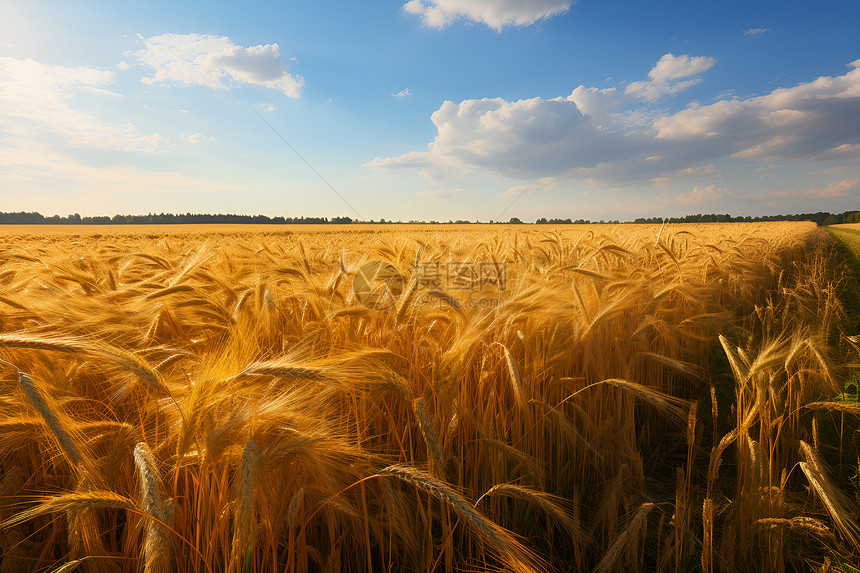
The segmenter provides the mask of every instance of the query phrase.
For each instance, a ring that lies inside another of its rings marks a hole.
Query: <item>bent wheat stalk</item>
[[[163,491],[163,486],[154,457],[145,443],[140,441],[134,449],[134,460],[137,471],[140,488],[140,505],[144,512],[156,519],[146,521],[145,527],[145,536],[142,549],[145,573],[166,573],[170,572],[171,552],[171,540],[168,528],[173,522],[173,505],[171,500],[165,499]]]

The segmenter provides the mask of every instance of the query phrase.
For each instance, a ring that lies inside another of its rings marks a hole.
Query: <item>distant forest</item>
[[[0,212],[0,224],[33,225],[45,224],[54,225],[153,225],[180,224],[347,224],[356,222],[348,217],[325,218],[321,217],[271,217],[264,215],[203,214],[176,214],[168,213],[140,215],[86,216],[75,214],[64,217],[57,215],[47,217],[37,212],[22,212],[10,213]]]
[[[0,212],[0,224],[31,225],[140,225],[149,224],[158,225],[181,224],[271,224],[275,225],[316,224],[343,224],[362,223],[385,224],[464,224],[481,223],[481,221],[451,220],[446,222],[434,221],[418,221],[356,220],[349,217],[292,217],[257,215],[213,214],[176,214],[166,213],[141,215],[83,216],[75,214],[64,217],[57,215],[45,216],[37,212]],[[845,223],[860,223],[860,211],[847,211],[839,214],[822,212],[787,215],[775,215],[756,217],[734,217],[727,214],[699,214],[668,218],[653,217],[635,219],[631,223],[664,223],[753,222],[776,221],[813,221],[819,225],[829,225]],[[623,222],[618,220],[596,221],[582,219],[538,218],[535,224],[615,224]],[[525,224],[520,218],[514,217],[505,222],[489,220],[490,223],[511,224]]]

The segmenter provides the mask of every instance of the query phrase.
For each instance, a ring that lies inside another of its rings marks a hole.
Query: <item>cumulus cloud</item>
[[[458,104],[447,100],[431,117],[439,133],[426,152],[410,152],[397,157],[374,159],[367,165],[378,168],[436,168],[450,172],[481,169],[516,177],[526,177],[536,174],[564,171],[572,168],[597,166],[609,153],[621,158],[635,152],[635,137],[626,138],[620,133],[604,129],[589,117],[583,114],[571,98],[540,99],[536,98],[511,102],[496,98],[463,101]]]
[[[569,0],[412,0],[403,5],[403,9],[406,13],[420,16],[427,27],[441,28],[457,19],[464,19],[468,21],[482,23],[494,30],[498,31],[507,26],[528,26],[538,21],[552,17],[568,11],[573,1]]]
[[[715,58],[703,56],[699,57],[690,57],[686,55],[676,56],[667,52],[648,73],[648,80],[635,82],[628,85],[625,91],[626,94],[653,101],[665,96],[682,91],[700,82],[699,78],[686,79],[709,70],[716,62]]]
[[[410,93],[409,87],[404,89],[396,93],[391,93],[390,95],[394,97],[403,97],[408,96]]]
[[[575,104],[582,114],[588,116],[595,122],[599,124],[604,124],[611,120],[612,112],[616,111],[622,103],[621,97],[615,88],[600,89],[594,88],[587,88],[581,85],[574,89],[567,99]]]
[[[270,44],[247,47],[237,46],[227,36],[163,34],[144,40],[145,48],[135,53],[139,60],[154,70],[153,77],[144,77],[143,81],[148,84],[174,82],[203,85],[218,90],[227,90],[234,84],[251,84],[277,90],[292,98],[298,98],[305,81],[301,76],[291,75],[280,58],[280,50],[278,44]]]
[[[801,161],[831,159],[849,160],[860,159],[860,59],[842,76],[824,77],[755,97],[729,97],[704,106],[694,103],[674,113],[654,109],[636,95],[579,86],[568,96],[549,99],[537,98],[509,101],[500,98],[444,102],[431,116],[438,133],[426,150],[409,151],[395,157],[377,157],[365,165],[380,170],[411,169],[435,179],[472,171],[488,172],[523,179],[542,177],[581,178],[596,184],[639,184],[702,176],[715,171],[715,161]],[[665,55],[650,72],[647,82],[672,84],[712,67],[713,59]]]
[[[745,35],[758,35],[763,34],[771,30],[769,29],[771,28],[751,28],[743,31],[744,36]]]

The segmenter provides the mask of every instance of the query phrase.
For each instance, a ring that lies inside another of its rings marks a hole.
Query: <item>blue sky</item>
[[[618,219],[713,212],[749,215],[860,209],[860,4],[856,2],[635,2],[612,0],[419,0],[391,2],[166,3],[14,2],[0,4],[0,211],[37,210],[47,215],[167,212],[222,212],[295,216],[347,216],[364,219],[479,220],[550,217]]]

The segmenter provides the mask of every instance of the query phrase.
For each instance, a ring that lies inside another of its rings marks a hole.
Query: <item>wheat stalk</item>
[[[144,513],[155,519],[147,519],[144,528],[145,532],[142,550],[144,565],[144,572],[149,573],[166,573],[170,571],[171,553],[171,539],[165,523],[169,527],[173,520],[173,505],[171,501],[166,499],[163,492],[163,486],[155,459],[145,442],[139,442],[134,449],[134,460],[140,488],[140,506]]]
[[[515,571],[523,573],[537,571],[539,566],[534,556],[507,531],[476,510],[468,501],[446,484],[424,472],[410,467],[393,465],[382,469],[379,474],[394,476],[423,490],[432,495],[453,509],[463,522],[479,535],[481,540],[487,542],[506,558],[508,565]]]
[[[19,383],[27,399],[42,419],[56,440],[65,456],[74,469],[84,470],[85,458],[76,442],[65,428],[55,410],[59,408],[38,387],[30,376],[10,363],[0,360],[0,362],[7,364],[17,371]]]
[[[426,444],[430,457],[433,461],[433,471],[438,475],[444,475],[446,470],[445,456],[443,455],[436,429],[429,416],[424,399],[419,397],[412,402],[414,412]]]
[[[573,540],[580,544],[586,544],[589,540],[588,536],[582,529],[578,523],[572,519],[562,507],[564,500],[551,494],[527,487],[510,483],[503,483],[494,486],[488,490],[475,502],[476,507],[483,498],[492,495],[503,495],[520,498],[538,507],[564,527]]]
[[[604,380],[603,382],[627,391],[652,405],[660,411],[669,419],[681,426],[686,426],[687,416],[682,408],[689,408],[688,402],[628,380],[613,378]]]
[[[854,517],[860,514],[854,503],[835,486],[827,475],[823,464],[811,446],[803,441],[798,442],[802,453],[806,461],[799,462],[799,466],[822,501],[841,535],[850,543],[855,550],[860,550],[860,529]]]
[[[648,514],[655,505],[647,502],[640,505],[633,517],[621,533],[616,537],[615,541],[595,568],[593,573],[602,573],[607,572],[613,569],[621,558],[626,554],[637,541],[637,537],[644,521]]]
[[[132,500],[124,496],[108,491],[93,490],[87,491],[75,492],[40,498],[38,504],[31,508],[16,514],[0,524],[0,529],[8,528],[25,522],[37,516],[53,513],[67,512],[76,513],[91,509],[110,508],[124,509],[136,511],[137,507]]]

